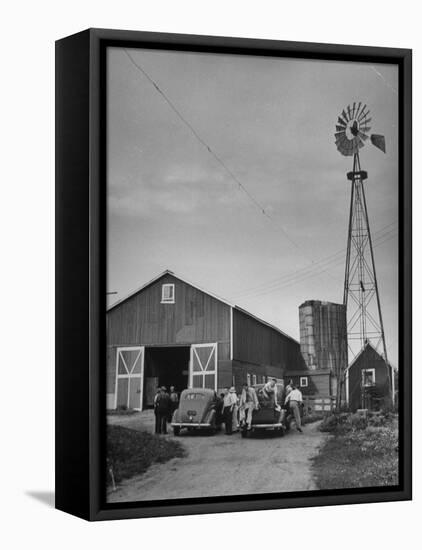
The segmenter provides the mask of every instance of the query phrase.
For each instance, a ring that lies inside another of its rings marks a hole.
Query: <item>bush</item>
[[[368,425],[368,421],[366,416],[363,415],[358,413],[353,413],[355,414],[350,415],[348,421],[350,423],[351,427],[358,430],[362,430],[366,429]]]
[[[319,429],[322,432],[334,432],[337,430],[339,421],[339,417],[337,415],[333,414],[331,415],[326,415],[323,420]]]

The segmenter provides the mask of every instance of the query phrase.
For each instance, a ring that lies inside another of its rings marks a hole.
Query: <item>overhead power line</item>
[[[132,64],[138,69],[151,84],[177,116],[190,131],[197,140],[208,152],[238,186],[238,187],[260,211],[264,216],[277,225],[277,226],[284,236],[295,248],[300,249],[300,247],[295,241],[287,232],[273,217],[269,215],[264,206],[245,186],[221,158],[201,136],[170,99],[151,76],[146,71],[133,57],[128,50],[124,50]]]
[[[344,262],[345,249],[336,252],[318,261],[312,266],[305,267],[301,269],[290,272],[283,276],[263,284],[251,287],[233,295],[236,299],[241,298],[253,298],[279,290],[284,287],[289,286],[321,274],[318,269],[323,270],[325,268]],[[397,229],[390,227],[398,222],[394,222],[374,232],[374,243],[378,246],[396,236]]]

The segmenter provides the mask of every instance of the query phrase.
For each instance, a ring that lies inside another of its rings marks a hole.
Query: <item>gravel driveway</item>
[[[153,465],[146,473],[134,477],[119,484],[116,491],[108,493],[108,502],[122,502],[179,498],[219,496],[276,492],[303,491],[316,489],[312,475],[310,460],[328,436],[318,431],[318,422],[304,426],[302,434],[294,430],[283,437],[275,436],[270,432],[244,439],[238,433],[226,437],[223,432],[213,436],[184,432],[176,439],[187,448],[188,456],[184,458],[175,458],[166,463]],[[110,416],[108,420],[110,424],[116,424],[133,429],[153,431],[153,416],[151,410],[128,416]],[[161,436],[171,438],[173,435]]]

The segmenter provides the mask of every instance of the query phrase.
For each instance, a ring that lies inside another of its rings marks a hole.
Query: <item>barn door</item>
[[[190,357],[190,369],[189,386],[195,388],[207,388],[217,390],[217,343],[213,343],[211,344],[195,344],[191,346]]]
[[[132,409],[138,409],[142,410],[143,402],[143,391],[144,351],[144,347],[137,346],[135,347],[127,347],[117,348],[116,365],[116,381],[115,404],[115,408],[122,407],[126,407]]]

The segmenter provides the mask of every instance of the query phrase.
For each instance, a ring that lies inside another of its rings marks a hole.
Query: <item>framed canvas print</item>
[[[56,42],[56,210],[57,214],[56,453],[56,507],[90,520],[94,520],[401,500],[411,499],[411,50],[90,29]]]

